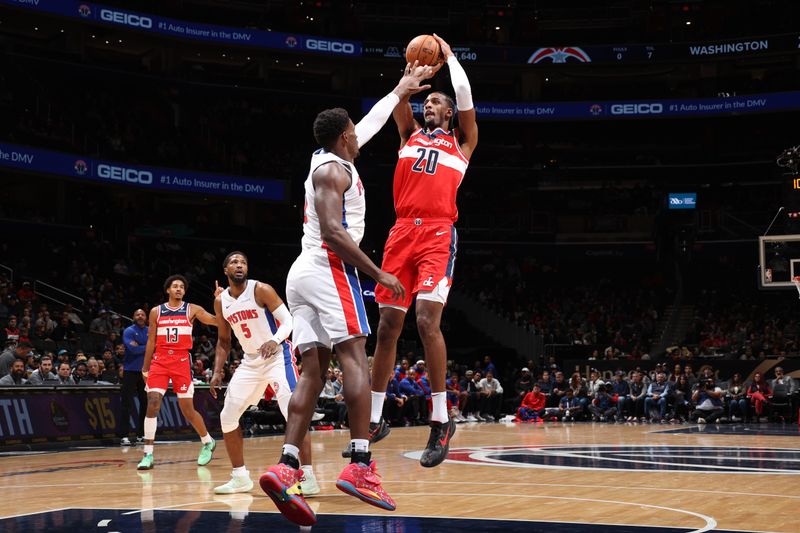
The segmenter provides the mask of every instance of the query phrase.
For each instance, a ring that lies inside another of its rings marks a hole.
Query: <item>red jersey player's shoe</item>
[[[431,430],[428,443],[420,458],[420,464],[424,467],[434,467],[440,464],[446,459],[448,454],[450,441],[456,430],[456,423],[451,417],[447,422],[443,423],[437,422],[431,422]]]
[[[273,501],[281,513],[290,521],[300,526],[311,526],[316,524],[316,517],[314,512],[308,505],[302,495],[299,484],[302,480],[302,471],[281,463],[269,468],[260,478],[259,482],[262,489]]]
[[[396,510],[396,505],[394,501],[381,486],[381,480],[376,468],[375,462],[371,461],[369,466],[358,463],[351,463],[343,470],[338,479],[336,485],[338,489],[348,494],[356,497],[367,503],[380,508],[391,511]]]

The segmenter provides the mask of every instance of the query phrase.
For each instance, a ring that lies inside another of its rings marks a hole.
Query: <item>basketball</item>
[[[406,48],[406,58],[407,62],[412,64],[417,60],[421,66],[432,65],[441,62],[441,53],[438,41],[432,35],[419,35],[410,41]]]

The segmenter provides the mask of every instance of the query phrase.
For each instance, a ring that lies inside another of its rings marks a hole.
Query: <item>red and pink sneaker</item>
[[[316,517],[314,512],[308,505],[303,497],[300,488],[300,483],[302,479],[302,471],[293,468],[285,464],[281,463],[269,468],[260,478],[259,482],[262,489],[273,501],[281,513],[290,521],[301,526],[311,526],[317,523]]]
[[[356,497],[369,504],[383,509],[392,511],[397,508],[394,501],[381,486],[381,478],[377,472],[375,462],[371,461],[369,466],[355,463],[351,463],[343,470],[338,479],[336,485],[338,489],[348,494]]]

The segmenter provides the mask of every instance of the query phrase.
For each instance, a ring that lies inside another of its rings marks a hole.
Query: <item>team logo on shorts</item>
[[[180,388],[181,391],[184,392],[187,390],[187,386],[186,384],[182,384]]]
[[[91,15],[91,11],[90,7],[86,4],[82,4],[78,7],[78,11],[80,15],[80,16],[85,18],[90,16]]]
[[[296,47],[298,43],[297,39],[293,36],[288,36],[285,41],[285,44],[290,48],[294,48]]]
[[[87,163],[83,160],[77,160],[74,164],[74,170],[77,174],[82,176],[83,175],[87,172],[88,168]]]
[[[424,282],[423,280],[422,286],[427,287],[432,287],[434,286],[433,277],[431,274]]]
[[[711,446],[593,445],[558,446],[491,446],[450,449],[447,460],[452,463],[473,464],[484,466],[519,468],[626,471],[656,471],[751,474],[800,474],[800,449],[733,446]],[[405,457],[418,460],[422,451],[406,452]]]

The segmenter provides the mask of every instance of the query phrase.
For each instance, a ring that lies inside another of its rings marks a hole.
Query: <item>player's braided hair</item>
[[[327,150],[331,149],[339,137],[347,128],[350,120],[347,110],[340,108],[325,109],[317,115],[313,125],[313,132],[315,139],[320,146]]]

